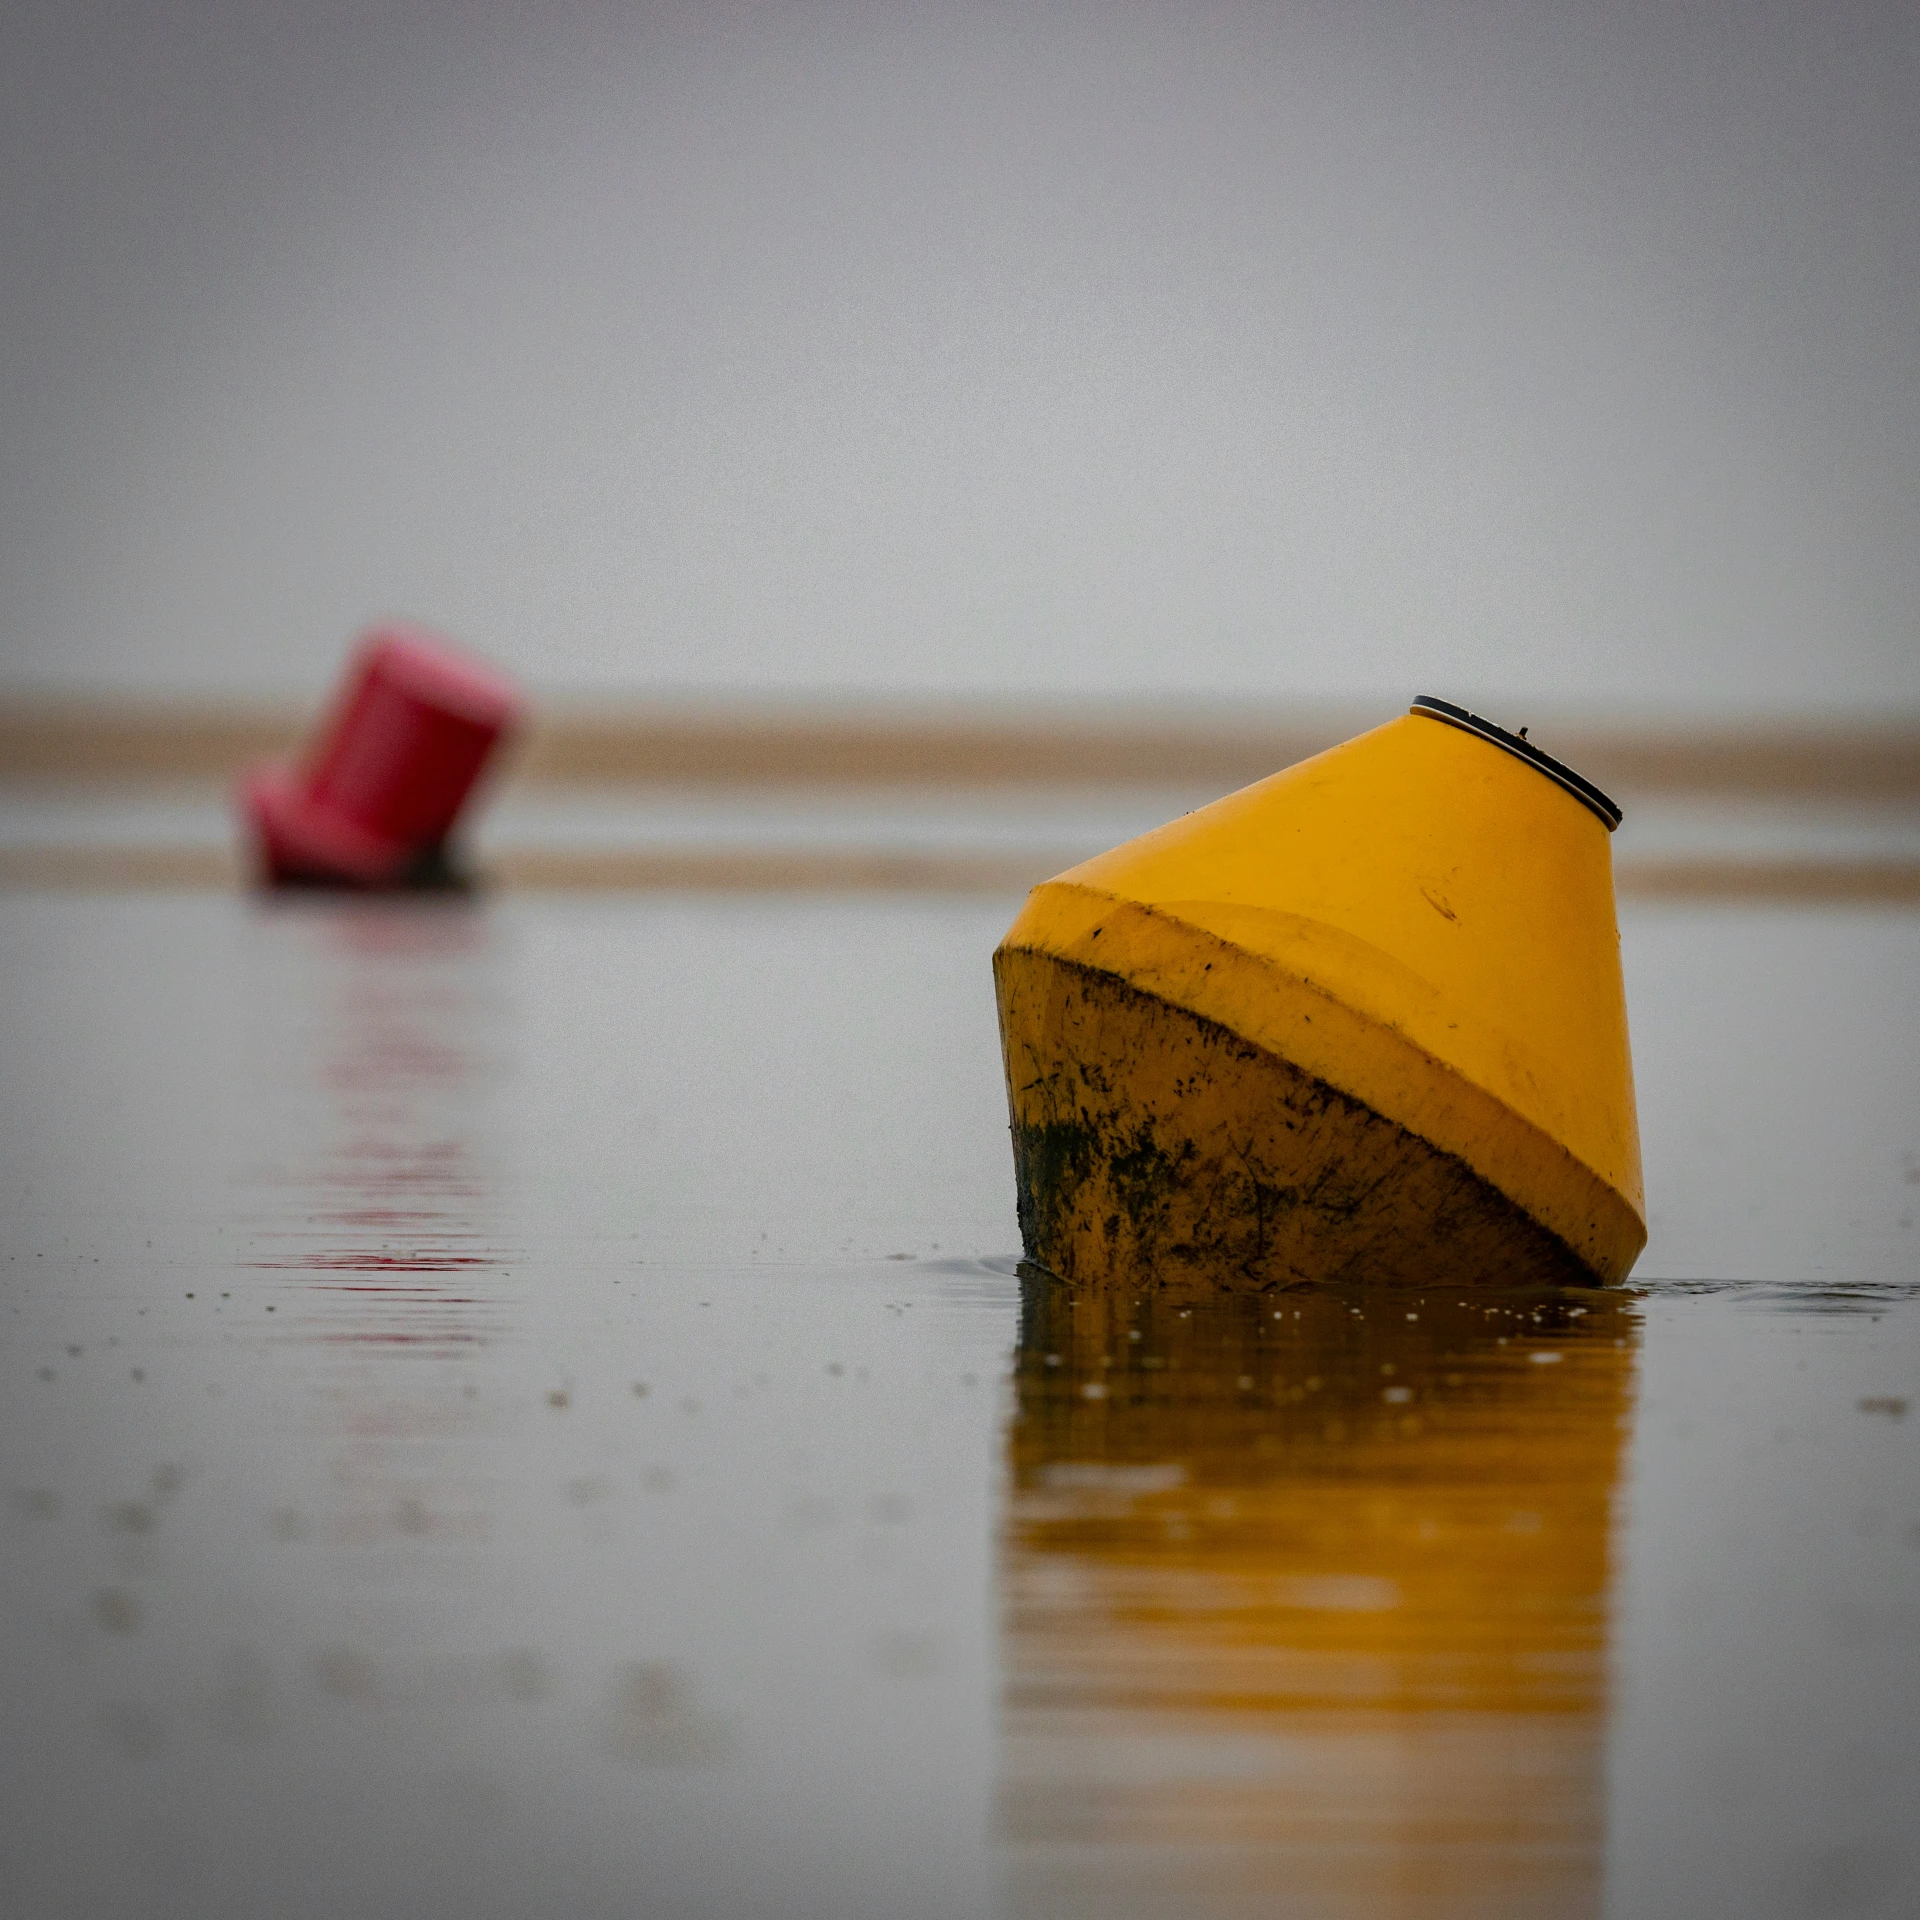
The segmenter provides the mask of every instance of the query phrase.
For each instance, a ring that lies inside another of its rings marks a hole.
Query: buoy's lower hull
[[[1133,986],[1116,975],[1030,948],[1003,947],[994,963],[1011,1104],[1020,1227],[1028,1258],[1073,1283],[1186,1292],[1257,1291],[1315,1282],[1438,1285],[1500,1283],[1596,1284],[1600,1279],[1568,1246],[1460,1159],[1230,1029]]]

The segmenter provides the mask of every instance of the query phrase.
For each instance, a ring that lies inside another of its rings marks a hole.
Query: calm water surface
[[[1632,1289],[1605,1295],[1305,1296],[1187,1311],[1070,1295],[1019,1276],[987,956],[1017,902],[540,899],[460,906],[13,895],[0,900],[0,1688],[0,1909],[11,1915],[785,1915],[1908,1914],[1920,1909],[1920,1234],[1920,915],[1664,909],[1624,928],[1655,1235]]]

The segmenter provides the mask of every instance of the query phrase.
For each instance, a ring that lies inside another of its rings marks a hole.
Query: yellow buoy
[[[994,957],[1023,1238],[1028,1258],[1069,1280],[1175,1290],[1261,1289],[1307,1281],[1618,1281],[1647,1237],[1608,836],[1620,813],[1597,789],[1529,743],[1458,707],[1423,696],[1408,714],[1085,863],[1036,888]]]

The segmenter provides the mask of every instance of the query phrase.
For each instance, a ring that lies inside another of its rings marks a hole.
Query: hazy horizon
[[[557,701],[1010,701],[1375,706],[1432,691],[1494,710],[1660,716],[1913,713],[1920,699],[1920,9],[1752,7],[1044,8],[326,6],[281,12],[216,0],[198,7],[13,6],[0,35],[0,689],[311,699],[365,621],[392,612],[444,627]]]

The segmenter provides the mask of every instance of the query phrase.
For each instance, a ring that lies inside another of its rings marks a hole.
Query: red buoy
[[[507,680],[428,630],[396,623],[376,627],[363,636],[332,714],[297,767],[266,766],[244,776],[239,797],[265,880],[392,888],[445,874],[445,841],[492,753],[523,714],[522,697]]]

